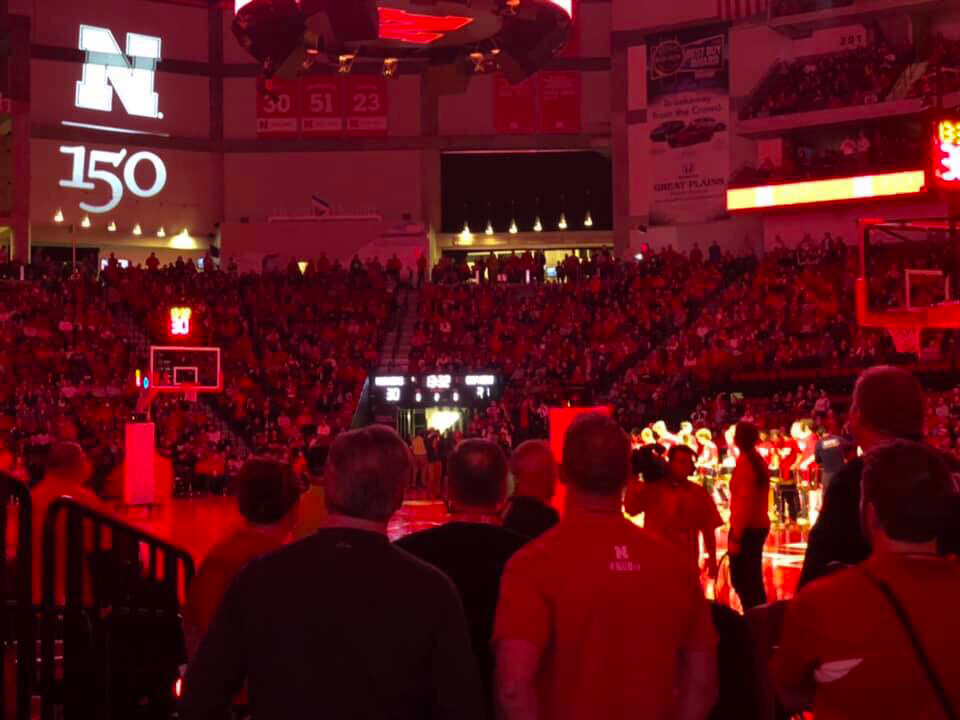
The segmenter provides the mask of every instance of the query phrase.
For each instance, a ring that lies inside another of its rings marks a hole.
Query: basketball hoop
[[[920,339],[922,328],[921,326],[891,326],[886,328],[893,340],[897,352],[901,354],[914,354],[919,356],[921,348],[920,343]]]
[[[183,385],[183,397],[186,402],[192,403],[196,403],[198,399],[198,394],[197,385]]]

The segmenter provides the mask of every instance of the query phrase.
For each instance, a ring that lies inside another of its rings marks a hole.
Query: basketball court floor
[[[126,511],[128,520],[139,527],[188,550],[198,566],[214,544],[224,537],[241,522],[235,499],[230,497],[215,496],[176,500],[170,504],[149,510],[133,509]],[[764,555],[764,575],[769,599],[788,599],[793,595],[802,566],[806,543],[806,530],[772,530]],[[408,501],[394,517],[389,526],[390,538],[395,539],[411,533],[444,523],[449,516],[443,503],[430,501]],[[716,584],[705,581],[707,595],[725,601],[729,592],[728,575],[722,571],[720,579]],[[722,529],[718,534],[718,552],[722,557],[726,546],[726,532]]]

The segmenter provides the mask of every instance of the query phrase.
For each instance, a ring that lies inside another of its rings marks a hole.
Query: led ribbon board
[[[877,198],[920,194],[925,188],[925,173],[921,170],[885,174],[849,177],[754,187],[727,189],[727,211],[743,211]]]

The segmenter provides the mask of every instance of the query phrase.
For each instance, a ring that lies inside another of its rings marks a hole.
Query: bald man
[[[451,454],[448,463],[451,518],[447,524],[412,534],[397,540],[397,546],[444,572],[454,583],[460,593],[471,634],[472,644],[484,689],[484,709],[486,717],[493,718],[492,693],[494,659],[490,644],[501,576],[508,561],[529,539],[503,528],[499,514],[505,498],[508,464],[503,451],[497,443],[478,439],[469,439],[458,444]]]
[[[559,522],[558,512],[550,505],[555,493],[558,469],[549,444],[540,440],[528,440],[515,449],[510,459],[510,471],[515,483],[514,493],[507,503],[507,507],[503,515],[503,527],[527,538],[539,537]]]
[[[553,530],[522,548],[508,563],[501,585],[493,643],[496,650],[496,695],[501,719],[514,720],[602,718],[606,720],[649,719],[705,720],[716,698],[716,635],[699,580],[680,553],[623,517],[622,495],[631,472],[629,439],[612,418],[593,413],[577,417],[565,434],[560,479],[568,488],[565,516]]]

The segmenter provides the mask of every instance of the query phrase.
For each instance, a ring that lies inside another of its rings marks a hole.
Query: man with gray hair
[[[891,366],[877,366],[862,372],[855,385],[849,419],[855,442],[866,454],[876,447],[898,440],[921,442],[924,435],[924,396],[919,381],[906,370]],[[838,566],[859,564],[870,556],[871,547],[860,526],[861,479],[865,462],[862,457],[850,461],[834,477],[825,493],[823,506],[817,522],[811,531],[798,590]],[[943,458],[952,472],[957,472],[960,465],[955,457],[944,454]],[[957,502],[954,497],[952,504],[956,510]]]
[[[412,478],[414,460],[395,430],[374,426],[342,434],[331,445],[325,468],[325,493],[329,517],[313,535],[249,563],[229,589],[185,677],[181,717],[190,720],[229,718],[230,700],[246,681],[253,719],[290,720],[311,717],[370,719],[401,718],[475,719],[481,717],[479,682],[460,599],[450,580],[437,570],[389,544],[386,524],[402,503],[405,488]]]

